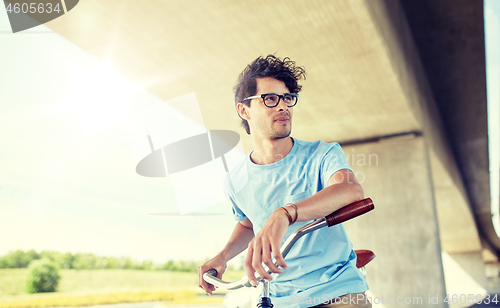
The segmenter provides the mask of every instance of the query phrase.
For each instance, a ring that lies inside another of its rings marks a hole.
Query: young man
[[[281,59],[269,54],[266,58],[258,57],[240,74],[235,89],[235,100],[238,113],[242,120],[242,125],[252,138],[254,149],[249,156],[228,174],[225,185],[226,194],[232,203],[234,217],[238,222],[226,246],[217,256],[198,268],[200,287],[210,294],[215,288],[202,280],[203,273],[212,268],[217,269],[219,279],[225,271],[227,262],[248,247],[245,263],[245,270],[252,284],[256,284],[255,272],[265,279],[272,280],[270,291],[273,304],[278,307],[311,307],[323,303],[320,307],[371,307],[363,295],[368,288],[364,276],[356,269],[356,255],[342,225],[319,229],[308,234],[295,243],[285,261],[279,252],[282,242],[294,231],[315,219],[323,217],[353,202],[363,199],[363,190],[356,180],[338,143],[308,142],[290,137],[294,107],[298,101],[298,93],[302,88],[297,82],[305,76],[305,71],[288,58]],[[263,263],[268,266],[273,276],[264,270]],[[273,257],[277,260],[278,268],[272,261]]]

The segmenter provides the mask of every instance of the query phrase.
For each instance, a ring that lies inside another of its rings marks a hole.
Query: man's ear
[[[244,120],[249,120],[250,118],[248,110],[250,107],[240,102],[241,103],[238,103],[236,107],[237,107],[237,111],[239,116]]]

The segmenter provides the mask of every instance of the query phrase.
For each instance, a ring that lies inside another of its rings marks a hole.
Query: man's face
[[[291,123],[293,112],[293,108],[287,106],[287,105],[281,98],[278,105],[272,108],[266,107],[261,98],[254,98],[251,103],[251,108],[247,107],[249,118],[248,122],[250,126],[251,134],[261,135],[263,138],[280,139],[288,137],[291,132]],[[257,87],[257,95],[272,93],[282,95],[286,93],[290,93],[288,89],[283,82],[271,77],[265,77],[256,79]]]

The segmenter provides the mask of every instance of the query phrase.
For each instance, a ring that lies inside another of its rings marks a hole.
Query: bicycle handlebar
[[[325,217],[327,221],[328,227],[341,223],[363,214],[374,209],[374,205],[370,197],[362,200],[352,203],[340,209]]]
[[[280,251],[284,259],[292,247],[297,240],[306,234],[318,229],[325,227],[325,226],[330,227],[346,221],[370,211],[374,209],[374,205],[370,197],[362,200],[354,202],[326,216],[308,224],[298,229],[288,237],[288,238],[282,246]],[[211,269],[204,273],[202,278],[208,283],[229,290],[233,290],[245,287],[251,287],[251,285],[246,274],[240,280],[232,282],[227,282],[217,278],[217,272],[215,269]],[[256,273],[257,281],[261,281],[260,275]]]

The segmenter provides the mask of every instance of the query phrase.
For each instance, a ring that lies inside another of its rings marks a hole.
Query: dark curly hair
[[[306,76],[304,68],[296,66],[294,61],[292,61],[287,57],[281,59],[271,54],[264,58],[260,56],[245,68],[240,74],[234,87],[235,97],[235,105],[241,102],[250,107],[251,100],[242,101],[245,97],[256,95],[257,87],[256,78],[271,77],[284,82],[290,93],[299,93],[302,88],[303,87],[297,83],[301,79],[305,79]],[[246,131],[250,135],[250,128],[247,121],[243,119],[241,125]]]

